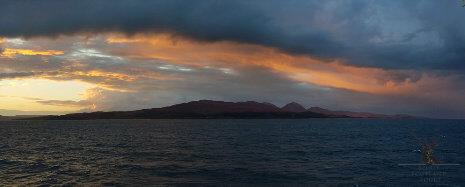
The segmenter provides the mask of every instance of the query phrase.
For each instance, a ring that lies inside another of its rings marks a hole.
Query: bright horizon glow
[[[65,112],[76,111],[76,107],[46,105],[38,103],[36,101],[51,100],[78,101],[82,99],[82,94],[85,89],[92,87],[92,85],[75,81],[56,81],[37,79],[23,79],[19,80],[15,79],[6,79],[0,81],[0,115],[6,115],[6,111],[2,114],[2,110],[33,111]]]

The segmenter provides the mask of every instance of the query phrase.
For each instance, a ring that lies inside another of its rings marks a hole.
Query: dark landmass
[[[332,111],[320,108],[314,107],[307,110],[299,104],[294,102],[288,104],[281,108],[269,103],[259,103],[254,101],[240,102],[230,102],[206,100],[200,100],[159,108],[146,109],[133,111],[91,112],[93,113],[75,113],[57,116],[45,116],[26,118],[30,120],[79,120],[102,119],[288,119],[311,118],[415,118],[414,116],[406,115],[393,115],[395,116],[367,113],[362,113],[343,111]]]
[[[283,107],[282,108],[282,109],[292,112],[305,112],[307,111],[304,107],[297,103],[293,102],[292,102],[288,104]]]
[[[19,119],[27,119],[39,117],[43,117],[42,116],[38,115],[24,115],[8,116],[4,116],[0,115],[0,121],[18,120]]]
[[[269,103],[259,103],[254,101],[242,102],[229,102],[205,100],[201,100],[160,108],[156,108],[131,111],[98,112],[86,113],[76,113],[57,116],[45,116],[30,118],[28,119],[37,120],[78,120],[101,119],[282,119],[305,118],[336,118],[349,117],[347,116],[338,116],[321,114],[308,111],[300,112],[292,112],[278,107]]]
[[[377,114],[366,112],[361,112],[341,111],[333,111],[317,107],[312,107],[307,110],[308,111],[324,114],[327,115],[336,115],[347,116],[355,118],[378,118],[397,119],[410,119],[408,118],[415,119],[419,119],[424,117],[422,117],[415,116],[404,114],[389,115],[381,114]]]

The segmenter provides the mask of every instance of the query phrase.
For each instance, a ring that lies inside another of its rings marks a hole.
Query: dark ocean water
[[[465,186],[465,120],[417,120],[355,119],[305,119],[301,120],[107,120],[85,121],[0,121],[0,183],[4,186],[178,186],[431,186]],[[420,148],[413,136],[409,134],[409,129],[414,129],[419,137],[432,139],[438,136],[439,144],[434,156],[446,163],[459,165],[420,166],[400,165],[399,164],[418,164],[423,153],[417,152]]]

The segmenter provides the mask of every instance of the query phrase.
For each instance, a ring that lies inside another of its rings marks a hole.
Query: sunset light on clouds
[[[333,110],[368,111],[377,113],[394,114],[402,113],[439,118],[463,118],[465,114],[465,21],[465,10],[456,1],[358,1],[345,0],[341,1],[116,1],[107,2],[75,1],[7,1],[0,9],[0,115],[41,114],[62,114],[72,112],[131,110],[159,107],[202,99],[230,101],[248,101],[269,102],[279,106],[295,101],[306,107],[317,106]]]

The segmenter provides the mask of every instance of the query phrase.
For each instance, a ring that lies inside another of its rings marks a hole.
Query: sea
[[[411,119],[206,119],[158,120],[93,120],[71,121],[0,121],[0,186],[196,186],[465,186],[465,120]],[[414,132],[418,138],[430,142],[435,141],[438,145],[434,153],[435,157],[444,162],[440,164],[420,164],[422,151],[417,139],[409,132]]]

